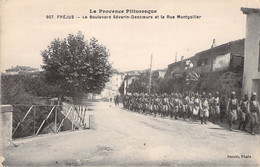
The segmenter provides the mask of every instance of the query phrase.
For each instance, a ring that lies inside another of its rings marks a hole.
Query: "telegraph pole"
[[[152,71],[152,59],[153,55],[151,55],[150,67],[150,71],[149,84],[149,106],[151,109],[151,85]]]
[[[151,55],[150,67],[150,71],[149,84],[149,97],[151,93],[151,84],[152,70],[152,61],[153,55]]]

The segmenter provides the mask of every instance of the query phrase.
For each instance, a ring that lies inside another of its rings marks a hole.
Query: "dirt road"
[[[11,166],[25,166],[29,165],[36,166],[76,166],[99,165],[120,166],[125,165],[138,166],[136,165],[147,166],[149,165],[158,166],[245,166],[260,165],[260,139],[259,135],[255,136],[239,131],[232,132],[211,123],[207,125],[200,125],[199,122],[193,122],[156,117],[134,113],[113,105],[109,108],[109,103],[105,102],[95,102],[91,108],[90,114],[94,115],[95,119],[95,130],[86,130],[71,132],[66,132],[55,135],[48,135],[32,139],[14,141],[20,146],[16,147],[11,147],[5,151],[5,160],[4,165]]]

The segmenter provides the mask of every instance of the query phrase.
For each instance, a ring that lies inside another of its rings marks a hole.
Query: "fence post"
[[[33,122],[34,120],[33,124],[34,128],[33,126],[34,132],[34,138],[35,136],[35,126],[36,112],[34,107],[33,112]]]
[[[57,133],[57,107],[56,105],[55,112],[55,133]]]
[[[0,138],[2,143],[0,143],[1,146],[2,144],[2,148],[6,148],[9,144],[9,143],[12,139],[12,122],[13,106],[9,105],[1,105],[0,112]]]

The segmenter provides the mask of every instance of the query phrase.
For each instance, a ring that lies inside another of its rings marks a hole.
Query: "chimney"
[[[177,62],[177,53],[176,51],[175,58],[175,62]]]
[[[212,42],[211,48],[217,47],[216,46],[216,41],[217,40],[213,39],[213,44]]]
[[[181,61],[183,61],[184,57],[185,56],[181,56]]]

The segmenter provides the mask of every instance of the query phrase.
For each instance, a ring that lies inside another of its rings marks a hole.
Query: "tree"
[[[141,93],[148,93],[149,91],[149,84],[150,72],[148,71],[144,71],[146,72],[143,72],[138,75],[138,79],[131,83],[127,88],[127,92],[134,93],[136,92]],[[158,79],[162,79],[160,78],[159,77],[159,73],[158,71],[154,71],[152,72],[151,81],[151,93],[154,93],[158,91],[157,89],[159,89],[158,86]],[[119,91],[122,95],[123,93],[124,87],[124,83],[122,83],[119,89]]]
[[[79,103],[84,93],[100,93],[103,89],[105,87],[105,83],[109,81],[109,77],[111,76],[111,65],[108,60],[109,55],[110,55],[106,47],[98,43],[98,41],[94,38],[90,39],[90,42],[84,40],[84,35],[79,31],[77,35],[69,34],[68,37],[62,40],[58,38],[53,40],[50,44],[47,49],[41,52],[43,59],[44,64],[42,67],[45,71],[45,75],[48,82],[54,85],[59,85],[60,90],[59,94],[59,98],[63,98],[65,96],[73,97],[75,103]]]
[[[122,82],[118,90],[121,95],[125,94],[124,93],[124,82]]]
[[[49,85],[45,83],[45,79],[44,75],[40,74],[38,76],[34,77],[30,75],[2,75],[1,78],[1,92],[2,90],[1,103],[4,104],[29,104],[29,105],[33,104],[37,102],[36,97],[46,97],[50,98],[57,97],[57,94],[58,90],[56,86]]]

